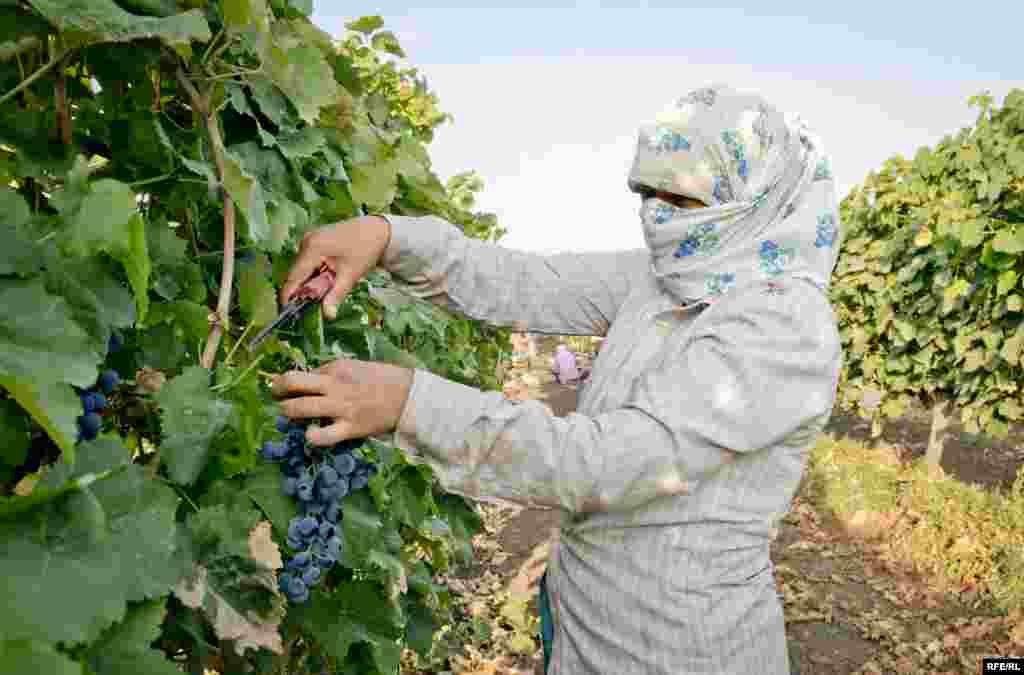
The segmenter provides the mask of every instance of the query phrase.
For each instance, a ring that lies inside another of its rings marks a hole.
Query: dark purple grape
[[[354,491],[363,489],[368,485],[369,477],[363,473],[355,473],[351,479],[350,484],[350,489]]]
[[[349,477],[341,477],[330,489],[330,501],[335,502],[349,494],[351,489]]]
[[[303,504],[303,509],[304,515],[315,517],[322,516],[326,509],[324,502],[310,501]]]
[[[314,496],[314,483],[304,478],[298,479],[296,494],[301,501],[308,502],[313,500]]]
[[[303,582],[307,587],[312,586],[317,583],[320,579],[322,572],[321,568],[315,564],[312,564],[304,571],[301,578]]]
[[[301,578],[292,577],[289,582],[286,594],[293,603],[303,603],[308,600],[309,594],[308,588]]]
[[[345,453],[334,457],[332,464],[335,470],[341,475],[346,476],[352,473],[356,467],[356,459],[350,454]]]
[[[288,547],[294,550],[300,550],[306,547],[304,543],[300,538],[294,538],[289,535],[286,541]]]
[[[120,351],[123,346],[123,338],[117,333],[112,333],[108,341],[108,354],[114,354]]]
[[[337,501],[333,501],[328,506],[324,514],[327,520],[332,523],[336,523],[342,518],[342,510],[341,506]]]
[[[318,529],[319,524],[316,518],[306,516],[299,521],[299,530],[304,536],[308,536]]]
[[[318,479],[322,487],[329,488],[338,482],[339,478],[338,472],[331,465],[324,465],[319,472]]]
[[[311,554],[307,551],[302,551],[292,558],[288,563],[289,566],[294,569],[299,569],[307,567],[311,560]]]
[[[306,439],[304,430],[297,428],[290,428],[287,433],[287,441],[290,448],[295,449],[301,449],[305,447]]]
[[[110,394],[115,386],[120,383],[120,377],[118,373],[112,369],[108,369],[101,374],[98,381],[98,384],[103,393]]]
[[[320,537],[324,539],[328,539],[335,534],[336,528],[333,524],[327,521],[320,522],[318,533]]]
[[[285,496],[294,497],[297,492],[297,479],[293,477],[285,477],[285,478],[282,484],[282,491]]]
[[[340,553],[342,544],[342,540],[336,535],[335,535],[327,539],[325,548],[325,552],[329,555],[332,555],[336,560]]]
[[[275,423],[275,427],[278,432],[282,433],[286,433],[289,431],[290,421],[286,416],[280,415],[276,417]]]
[[[78,427],[80,436],[83,440],[90,441],[95,439],[102,427],[102,419],[96,412],[91,412],[78,418]]]

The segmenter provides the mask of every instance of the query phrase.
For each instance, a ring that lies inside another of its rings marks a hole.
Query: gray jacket
[[[799,484],[809,448],[831,415],[842,351],[832,310],[823,292],[809,282],[790,278],[737,287],[711,306],[681,306],[656,285],[648,250],[539,256],[469,239],[442,219],[388,216],[393,234],[383,264],[404,291],[470,317],[517,330],[553,334],[607,335],[588,384],[581,390],[578,411],[558,419],[539,401],[513,402],[418,370],[394,438],[395,444],[430,464],[447,490],[469,497],[491,496],[564,512],[558,543],[549,560],[548,583],[556,625],[551,673],[625,675],[745,674],[786,675],[789,671],[782,609],[774,581],[768,548]]]

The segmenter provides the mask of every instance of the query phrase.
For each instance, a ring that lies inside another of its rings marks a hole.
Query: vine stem
[[[31,85],[55,66],[62,61],[67,54],[69,50],[59,50],[52,56],[50,60],[25,79],[10,91],[0,97],[0,104],[2,104],[22,91]]]
[[[217,306],[201,361],[201,365],[208,370],[212,369],[223,334],[228,323],[234,271],[235,245],[235,212],[234,203],[224,187],[225,166],[223,145],[216,115],[209,107],[208,100],[197,91],[180,65],[176,71],[176,77],[189,95],[194,109],[205,121],[224,201],[224,254],[220,289]]]

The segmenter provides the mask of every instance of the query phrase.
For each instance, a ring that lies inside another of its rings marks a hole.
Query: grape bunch
[[[309,598],[309,591],[338,561],[342,548],[339,525],[343,515],[339,500],[351,492],[365,488],[377,470],[376,466],[354,455],[353,451],[363,445],[363,439],[354,439],[341,442],[329,448],[306,447],[305,425],[282,416],[277,418],[277,429],[286,436],[279,442],[269,441],[262,446],[260,453],[265,460],[279,463],[283,476],[283,493],[299,500],[301,513],[288,524],[287,546],[297,552],[285,565],[285,572],[280,575],[280,588],[293,603],[303,603]]]
[[[120,378],[116,370],[108,369],[100,375],[96,384],[88,390],[78,391],[83,410],[83,414],[77,418],[78,434],[78,440],[90,441],[96,438],[102,426],[102,418],[100,414],[108,408],[107,397],[120,382]],[[120,351],[123,345],[123,339],[118,333],[112,333],[108,342],[108,355]]]

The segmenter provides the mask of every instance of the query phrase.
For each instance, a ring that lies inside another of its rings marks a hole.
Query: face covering
[[[643,199],[640,216],[655,275],[661,287],[681,302],[711,303],[729,291],[754,282],[776,280],[785,276],[805,279],[826,290],[837,259],[840,240],[840,222],[831,167],[818,138],[799,117],[782,114],[761,97],[718,85],[693,91],[657,116],[654,123],[642,126],[628,184],[633,191],[664,191],[703,201],[707,208],[683,209],[655,197]]]

